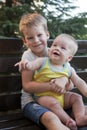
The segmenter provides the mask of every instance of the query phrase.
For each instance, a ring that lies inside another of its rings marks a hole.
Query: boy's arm
[[[77,75],[74,69],[74,68],[71,67],[71,80],[74,84],[76,88],[77,87],[80,92],[85,96],[87,97],[87,86],[86,82]]]
[[[22,85],[24,90],[29,93],[37,93],[51,91],[57,93],[59,93],[57,88],[54,83],[46,82],[44,82],[40,83],[42,82],[37,82],[32,80],[33,74],[34,72],[30,70],[23,69],[21,73],[22,77]]]
[[[72,90],[75,86],[74,85],[72,81],[70,80],[72,79],[68,79],[68,83],[66,85],[66,91]]]

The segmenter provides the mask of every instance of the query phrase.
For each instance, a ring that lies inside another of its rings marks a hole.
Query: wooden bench
[[[21,76],[19,72],[17,67],[14,67],[14,64],[19,61],[24,50],[24,47],[21,39],[9,38],[11,39],[6,38],[8,39],[0,39],[0,130],[11,130],[15,129],[20,130],[43,130],[38,125],[34,123],[30,120],[25,118],[21,110],[21,102],[20,104],[21,98],[21,91],[22,85],[21,80]],[[87,41],[85,40],[78,40],[79,48],[79,49],[76,56],[74,58],[71,63],[75,68],[78,74],[87,82]],[[84,128],[78,128],[78,130],[87,130],[87,127],[82,127]],[[49,40],[48,43],[49,48],[53,40]],[[85,98],[83,97],[85,104],[87,98]]]

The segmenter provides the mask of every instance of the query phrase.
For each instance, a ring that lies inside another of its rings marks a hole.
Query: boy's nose
[[[34,40],[34,42],[38,42],[39,41],[38,37],[35,37]]]

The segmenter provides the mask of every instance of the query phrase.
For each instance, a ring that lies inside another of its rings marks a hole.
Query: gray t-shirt
[[[34,97],[32,96],[33,95],[26,92],[22,89],[21,101],[21,105],[22,109],[27,103],[34,101]],[[34,55],[30,49],[29,49],[25,51],[22,56],[22,60],[28,59],[26,60],[32,61],[36,59],[37,58],[39,57],[35,55]]]

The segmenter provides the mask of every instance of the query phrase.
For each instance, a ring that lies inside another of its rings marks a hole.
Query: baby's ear
[[[70,62],[72,60],[73,56],[69,56],[68,58],[68,62]]]

